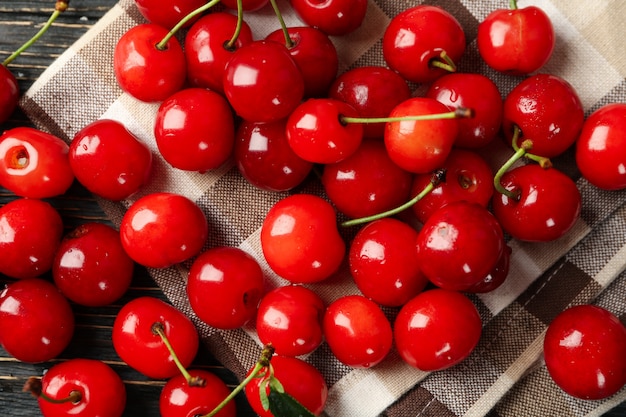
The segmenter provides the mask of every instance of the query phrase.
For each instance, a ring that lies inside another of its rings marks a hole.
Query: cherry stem
[[[528,159],[532,160],[536,162],[543,168],[548,168],[552,166],[552,162],[549,158],[541,156],[527,152],[524,156]],[[517,125],[514,125],[513,137],[511,143],[513,148],[517,153],[519,146],[517,143],[522,131],[520,129]]]
[[[42,399],[50,403],[54,404],[58,404],[71,403],[76,404],[81,401],[82,395],[80,391],[76,390],[72,390],[67,397],[61,398],[59,399],[53,398],[44,393],[42,387],[41,379],[36,377],[29,377],[23,388],[23,392],[30,392],[34,396]]]
[[[517,2],[516,0],[510,0],[509,4],[510,9],[514,10],[518,9]]]
[[[203,378],[199,377],[195,377],[191,376],[180,361],[173,348],[167,336],[166,336],[163,324],[160,322],[155,322],[152,326],[152,332],[160,337],[171,355],[174,362],[182,374],[185,378],[189,386],[203,386],[207,383]]]
[[[275,0],[270,0],[273,9],[277,17],[283,33],[284,35],[286,47],[290,49],[294,47],[294,43],[289,34],[287,26],[283,18],[279,8]]]
[[[442,51],[438,59],[431,59],[430,63],[433,67],[443,69],[449,72],[456,72],[457,68],[454,62],[445,51]]]
[[[399,213],[411,207],[427,195],[442,182],[445,182],[446,178],[446,170],[442,168],[442,169],[435,170],[431,176],[430,181],[423,190],[410,200],[400,206],[390,210],[373,215],[346,221],[340,224],[343,227],[349,227],[366,223],[394,215]]]
[[[532,142],[529,140],[525,140],[527,141],[522,142],[521,146],[517,148],[516,152],[501,166],[497,172],[494,177],[494,186],[497,191],[502,194],[515,201],[518,201],[520,197],[520,193],[519,190],[512,191],[507,189],[502,185],[501,180],[502,176],[510,169],[512,165],[527,154],[528,150],[532,148]]]
[[[259,359],[252,370],[246,378],[230,392],[228,396],[209,413],[201,417],[213,417],[224,408],[224,406],[235,398],[237,394],[243,390],[248,383],[258,377],[259,374],[263,369],[270,368],[270,363],[275,350],[271,343],[264,346]]]
[[[165,50],[168,42],[187,22],[196,16],[204,12],[222,1],[220,0],[212,0],[207,3],[199,7],[188,14],[181,19],[155,47],[160,50]]]
[[[27,49],[39,39],[52,25],[59,15],[66,10],[69,6],[69,0],[57,0],[55,5],[55,9],[43,27],[30,39],[3,61],[2,65],[7,66],[14,60],[23,52]]]
[[[236,26],[235,31],[232,37],[225,45],[226,49],[233,50],[236,42],[240,34],[243,24],[243,0],[237,0],[237,22]]]
[[[459,107],[452,111],[443,113],[428,114],[422,115],[391,117],[371,118],[353,117],[340,115],[340,121],[342,124],[355,123],[385,123],[392,122],[415,121],[435,120],[461,118],[472,118],[475,112],[471,109]]]

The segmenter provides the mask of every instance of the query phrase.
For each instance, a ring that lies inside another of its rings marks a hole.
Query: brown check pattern
[[[626,314],[626,207],[626,192],[606,192],[595,188],[579,177],[571,152],[552,161],[576,180],[583,196],[583,216],[572,232],[558,241],[539,245],[510,241],[513,251],[508,282],[493,293],[472,297],[484,319],[484,332],[478,348],[466,361],[450,369],[429,374],[407,367],[394,352],[382,363],[370,370],[353,370],[335,361],[325,344],[307,358],[323,372],[331,389],[326,414],[331,417],[366,416],[504,416],[596,416],[626,400],[626,389],[604,401],[584,402],[565,395],[552,383],[541,361],[543,335],[549,322],[569,305],[594,302],[607,308],[625,320]],[[69,141],[81,127],[101,117],[120,120],[157,153],[152,131],[157,105],[141,103],[122,93],[116,83],[111,65],[115,42],[128,28],[143,21],[132,0],[121,0],[109,13],[63,55],[36,82],[21,101],[21,107],[36,125]],[[519,1],[520,8],[534,3],[551,15],[558,38],[554,55],[543,71],[562,76],[576,88],[588,113],[609,102],[626,101],[626,59],[622,46],[626,31],[626,3],[619,0],[598,0],[591,2],[557,0]],[[206,174],[176,171],[156,156],[154,178],[142,194],[164,190],[182,193],[197,202],[209,220],[212,232],[206,246],[236,245],[256,256],[266,272],[269,288],[284,283],[263,262],[258,232],[267,210],[286,194],[262,192],[246,183],[231,164]],[[493,79],[504,97],[521,79],[495,73],[480,60],[475,43],[478,24],[491,10],[508,6],[508,1],[440,0],[436,1],[370,0],[366,21],[360,29],[344,38],[332,38],[340,55],[340,71],[363,65],[384,65],[380,39],[389,19],[405,8],[423,3],[441,6],[457,17],[466,31],[468,46],[458,70],[483,73]],[[150,272],[169,299],[195,321],[209,350],[241,378],[258,357],[259,345],[251,327],[234,331],[220,331],[206,326],[195,317],[186,300],[184,288],[188,264]],[[313,287],[327,302],[356,290],[345,268],[339,274]],[[247,19],[258,39],[278,27],[271,10],[262,10]],[[130,201],[119,204],[100,201],[113,222],[118,223]],[[487,159],[497,167],[511,152],[502,144],[495,144]],[[286,0],[278,2],[288,25],[300,25]],[[320,185],[314,178],[294,192],[323,193]],[[425,86],[413,85],[415,94],[420,94]],[[391,320],[395,312],[388,309]]]

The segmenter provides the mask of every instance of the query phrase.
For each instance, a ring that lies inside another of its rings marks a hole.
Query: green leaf
[[[294,398],[290,395],[284,392],[279,392],[274,390],[270,390],[269,397],[269,408],[272,414],[276,417],[314,417],[316,416],[307,409]]]

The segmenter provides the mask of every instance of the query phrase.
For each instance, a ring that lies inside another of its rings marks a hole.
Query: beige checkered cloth
[[[476,350],[465,362],[451,369],[429,374],[407,367],[394,353],[372,370],[352,370],[335,361],[324,344],[307,359],[323,371],[330,388],[326,414],[331,417],[406,416],[597,416],[626,400],[626,389],[606,401],[586,402],[568,397],[553,385],[541,361],[542,343],[547,324],[562,310],[572,304],[597,302],[625,320],[626,314],[626,214],[626,192],[604,192],[596,189],[578,176],[571,153],[553,162],[575,178],[583,196],[582,219],[569,234],[557,242],[542,244],[510,242],[513,250],[510,275],[505,285],[493,293],[473,297],[484,320],[484,334]],[[143,21],[131,0],[121,0],[109,13],[63,55],[39,79],[21,101],[22,108],[37,126],[68,140],[82,127],[98,118],[113,118],[122,122],[157,153],[152,131],[157,105],[143,104],[120,92],[112,71],[113,44],[128,28]],[[626,2],[615,0],[574,1],[558,0],[519,1],[520,8],[532,3],[544,9],[551,17],[558,39],[555,54],[543,71],[560,75],[575,86],[588,113],[608,102],[626,101],[626,55],[623,47],[626,36]],[[259,191],[246,183],[232,164],[205,174],[176,171],[157,156],[154,177],[143,193],[167,190],[183,194],[197,202],[208,216],[212,231],[207,247],[230,245],[240,247],[256,256],[267,272],[269,287],[283,283],[263,262],[258,233],[265,214],[272,204],[286,195]],[[184,287],[188,265],[150,272],[171,301],[195,320],[211,352],[240,378],[258,357],[259,345],[251,328],[234,331],[218,331],[200,323],[187,304]],[[383,65],[380,37],[391,16],[422,1],[370,0],[366,21],[360,29],[344,38],[334,38],[340,57],[340,71],[367,64]],[[469,44],[459,70],[485,73],[495,81],[505,96],[520,79],[495,74],[480,61],[474,41],[479,21],[495,8],[508,7],[508,1],[441,0],[427,3],[441,6],[456,16],[465,28]],[[345,269],[327,282],[313,286],[327,302],[343,294],[357,292]],[[246,18],[258,39],[279,27],[270,7]],[[119,222],[126,206],[100,202],[114,222]],[[300,25],[286,0],[278,1],[288,25]],[[494,165],[500,164],[511,152],[503,146],[490,157]],[[310,183],[301,191],[321,193],[320,184]]]

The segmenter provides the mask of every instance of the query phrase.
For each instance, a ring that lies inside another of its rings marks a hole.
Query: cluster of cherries
[[[63,352],[73,335],[74,321],[70,302],[97,307],[117,301],[131,285],[134,263],[150,268],[165,268],[190,261],[186,287],[191,308],[200,320],[217,329],[238,329],[253,322],[259,339],[267,348],[242,386],[252,407],[261,416],[283,415],[284,407],[319,416],[329,393],[321,372],[302,359],[325,342],[336,359],[349,367],[370,368],[384,360],[394,346],[403,361],[425,372],[451,368],[469,356],[481,339],[481,316],[468,294],[492,292],[507,279],[511,252],[507,238],[531,242],[551,242],[567,234],[580,218],[581,196],[575,182],[549,162],[574,147],[579,172],[592,184],[607,191],[626,188],[625,154],[626,103],[608,104],[585,119],[583,106],[573,86],[558,76],[538,72],[551,57],[555,41],[552,24],[544,12],[534,6],[495,10],[479,26],[477,44],[482,59],[495,70],[525,78],[504,98],[492,80],[483,75],[456,71],[467,44],[462,26],[450,13],[437,6],[419,5],[393,16],[381,40],[386,67],[356,67],[338,75],[338,56],[330,36],[342,36],[358,29],[366,15],[367,1],[326,0],[323,8],[304,0],[289,2],[306,26],[286,28],[274,0],[180,0],[169,2],[135,0],[148,23],[136,25],[120,38],[114,53],[114,70],[121,89],[141,102],[160,103],[153,131],[161,158],[178,170],[204,172],[219,168],[232,159],[244,178],[259,189],[286,193],[266,214],[259,234],[264,258],[274,273],[289,283],[268,291],[259,261],[239,247],[215,247],[204,250],[211,228],[201,208],[183,195],[161,192],[146,194],[129,205],[118,230],[104,224],[88,223],[64,236],[61,216],[45,199],[64,194],[75,180],[99,197],[119,202],[133,197],[151,179],[153,154],[118,120],[97,120],[80,130],[69,144],[51,134],[27,127],[12,128],[0,137],[0,184],[20,197],[0,208],[0,273],[16,280],[0,293],[0,343],[13,357],[26,362],[44,362]],[[113,344],[122,361],[150,378],[167,379],[160,402],[162,416],[236,415],[232,395],[221,380],[206,371],[189,369],[200,345],[193,321],[169,304],[150,297],[139,297],[123,306],[113,325]],[[564,391],[578,398],[597,399],[612,395],[626,384],[626,328],[612,313],[598,307],[584,305],[568,309],[552,322],[545,337],[545,362],[554,380]],[[60,364],[30,383],[45,416],[76,415],[78,407],[96,407],[100,416],[119,417],[124,410],[124,384],[102,362],[77,359]],[[338,273],[346,262],[360,293],[343,296],[326,305],[314,287]],[[272,4],[283,28],[257,41],[242,15]],[[504,141],[511,146],[511,157],[494,173],[487,160],[493,141]],[[325,195],[296,192],[313,171],[319,174]],[[413,96],[410,83],[429,85],[423,96]],[[206,11],[217,4],[236,11]],[[360,225],[349,240],[343,230]],[[40,278],[51,270],[53,282]],[[184,28],[184,42],[174,35]]]

